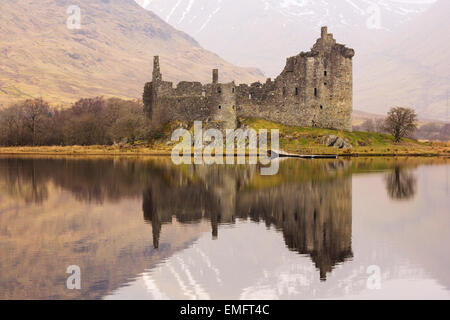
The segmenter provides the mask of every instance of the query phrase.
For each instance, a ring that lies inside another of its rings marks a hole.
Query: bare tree
[[[107,101],[107,110],[113,114],[108,116],[114,119],[109,129],[109,134],[114,142],[120,142],[125,141],[133,144],[136,140],[145,138],[146,136],[147,127],[149,120],[145,115],[143,111],[143,104],[139,101],[126,101],[119,99],[112,98]]]
[[[410,135],[417,129],[417,115],[414,110],[410,108],[398,107],[393,107],[388,113],[387,117],[385,121],[385,128],[389,133],[393,135],[396,143],[400,142],[401,139]]]
[[[31,132],[32,136],[32,144],[35,145],[37,141],[37,134],[38,128],[42,120],[46,117],[48,118],[50,111],[49,104],[41,98],[37,98],[39,99],[27,100],[24,102],[23,107],[24,122]]]
[[[22,139],[23,131],[21,117],[21,108],[16,104],[4,109],[0,109],[0,145],[17,145],[21,143]]]
[[[144,140],[149,137],[151,127],[150,120],[145,116],[142,101],[128,101],[116,98],[106,100],[101,97],[86,99],[81,99],[68,108],[62,108],[50,107],[48,103],[40,99],[28,100],[0,110],[0,145],[10,146],[35,145],[108,145],[116,141],[125,141],[132,143],[138,140]],[[165,116],[163,112],[160,116]]]

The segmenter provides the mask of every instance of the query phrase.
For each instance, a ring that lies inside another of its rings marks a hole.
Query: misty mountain
[[[448,119],[447,94],[450,73],[448,62],[450,55],[448,36],[449,21],[446,15],[449,11],[449,0],[313,0],[199,0],[136,0],[141,5],[152,10],[169,23],[195,37],[201,45],[221,55],[233,63],[261,68],[269,76],[278,76],[288,57],[309,49],[319,36],[320,26],[327,25],[338,41],[355,49],[354,68],[354,109],[383,114],[393,105],[413,106],[423,118]]]
[[[236,67],[213,53],[204,49],[192,38],[185,33],[175,29],[151,12],[145,10],[132,0],[41,0],[37,1],[19,0],[2,0],[0,14],[0,106],[22,99],[41,96],[53,103],[67,103],[80,98],[101,95],[106,97],[115,96],[126,98],[140,98],[144,84],[151,79],[153,55],[160,55],[162,72],[165,79],[172,81],[191,80],[211,82],[211,68],[220,68],[222,80],[235,80],[239,82],[250,82],[264,77],[258,69]],[[71,29],[67,28],[67,20],[76,12],[69,8],[73,5],[80,7],[81,29]]]
[[[362,53],[355,66],[357,77],[355,81],[355,106],[359,109],[379,113],[384,113],[393,105],[409,106],[415,108],[422,117],[449,121],[450,117],[448,101],[449,95],[450,71],[450,38],[448,34],[450,27],[448,16],[450,9],[450,0],[440,0],[425,13],[407,24],[399,30],[391,34],[379,45],[367,51]]]
[[[427,9],[436,0],[320,0],[209,0],[135,0],[142,5],[154,12],[171,25],[192,35],[206,48],[220,54],[235,63],[259,67],[272,76],[278,75],[285,63],[285,57],[297,54],[301,51],[309,49],[315,41],[321,26],[328,25],[330,32],[335,33],[338,40],[351,46],[358,50],[362,46],[391,31],[395,30]]]

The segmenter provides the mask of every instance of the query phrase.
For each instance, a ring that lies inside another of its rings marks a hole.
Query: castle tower
[[[327,26],[323,26],[321,29],[321,38],[324,39],[326,38],[328,34],[328,30]]]
[[[162,75],[160,71],[160,69],[159,56],[154,56],[153,70],[152,79],[153,83],[162,81]]]
[[[217,84],[218,82],[219,75],[218,73],[218,69],[213,69],[212,72],[212,82],[213,84]]]
[[[321,36],[312,49],[312,57],[307,57],[306,74],[306,83],[308,87],[307,100],[307,106],[311,108],[312,112],[312,126],[342,129],[348,131],[352,131],[352,125],[353,75],[352,59],[354,55],[354,50],[337,43],[332,34],[328,32],[328,28],[325,26],[321,28]]]
[[[145,84],[144,89],[143,97],[144,107],[144,111],[147,116],[151,119],[153,119],[155,114],[157,110],[158,90],[162,82],[162,75],[160,71],[159,56],[154,56],[153,62],[152,81]]]
[[[222,129],[235,129],[237,120],[236,111],[236,86],[234,82],[228,83],[218,83],[219,73],[218,69],[213,69],[213,82],[211,86],[211,99],[209,105],[211,116],[211,120],[215,121],[218,126]]]
[[[161,73],[160,68],[159,56],[154,56],[152,78],[152,82],[148,84],[147,92],[149,92],[148,96],[149,102],[144,101],[145,110],[147,114],[149,114],[151,119],[155,118],[154,116],[159,112],[158,105],[158,100],[160,88],[163,82]]]
[[[270,97],[270,104],[284,111],[277,114],[266,113],[270,119],[284,124],[297,126],[326,128],[352,131],[352,89],[353,85],[352,72],[352,59],[354,55],[354,50],[336,42],[332,34],[328,33],[328,29],[325,25],[321,30],[321,35],[310,51],[301,53],[287,59],[285,68],[275,80],[275,90],[271,94],[265,93],[265,97]],[[246,115],[251,117],[259,109],[252,107]],[[251,104],[256,103],[250,98],[246,103]],[[261,103],[257,102],[258,106],[267,102]],[[240,105],[240,110],[244,109]],[[270,90],[267,84],[266,88]]]

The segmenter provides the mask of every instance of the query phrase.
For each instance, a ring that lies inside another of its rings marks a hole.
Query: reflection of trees
[[[411,199],[415,196],[416,188],[417,183],[416,178],[412,172],[403,169],[399,166],[395,166],[394,170],[386,175],[386,187],[389,195],[392,199],[399,200],[406,200]]]
[[[2,188],[5,193],[16,199],[22,199],[26,203],[31,203],[40,204],[48,198],[48,191],[47,180],[40,170],[39,166],[33,161],[26,162],[9,159],[2,159],[0,163],[0,172],[3,181],[1,181],[4,185]]]
[[[77,200],[89,202],[102,203],[106,201],[115,202],[125,198],[140,197],[145,186],[153,174],[171,174],[170,170],[159,169],[155,167],[153,161],[130,161],[126,159],[74,159],[6,158],[0,158],[0,173],[3,192],[27,202],[39,203],[46,200],[50,184],[72,193]]]

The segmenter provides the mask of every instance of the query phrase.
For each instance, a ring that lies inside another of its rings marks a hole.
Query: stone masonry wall
[[[352,97],[353,93],[352,62],[354,50],[337,43],[332,34],[328,34],[327,28],[323,26],[321,36],[309,52],[302,52],[296,56],[287,59],[285,68],[275,80],[268,79],[264,84],[258,82],[250,85],[242,84],[236,87],[235,82],[224,84],[218,82],[218,69],[213,70],[212,83],[203,86],[200,82],[180,82],[174,89],[172,83],[162,81],[159,65],[159,59],[155,58],[153,80],[154,96],[151,109],[153,113],[164,112],[169,116],[169,120],[191,121],[196,120],[204,121],[209,120],[222,123],[225,128],[235,128],[237,117],[260,118],[288,125],[296,126],[329,128],[350,131],[352,130]]]

